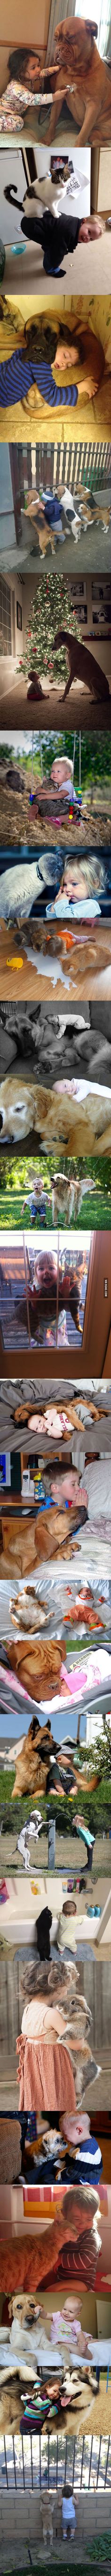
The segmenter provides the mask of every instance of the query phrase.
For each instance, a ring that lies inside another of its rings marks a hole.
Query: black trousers
[[[58,219],[52,214],[51,210],[46,209],[43,213],[43,219],[41,209],[41,217],[31,215],[31,208],[30,213],[25,217],[25,213],[22,217],[21,226],[21,230],[29,239],[41,244],[43,255],[43,264],[45,273],[61,274],[61,263],[70,251],[73,253],[78,241],[80,227],[76,219],[68,217],[65,214]]]

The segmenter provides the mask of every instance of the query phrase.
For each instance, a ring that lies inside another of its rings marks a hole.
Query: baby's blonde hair
[[[105,885],[105,864],[102,860],[101,851],[97,856],[96,851],[90,855],[86,860],[83,853],[81,851],[81,868],[87,895],[91,895],[99,896],[103,894]],[[73,859],[73,855],[69,850],[68,857],[65,853],[64,864],[64,871],[63,884],[67,867],[68,870],[68,858],[69,860],[69,871],[72,875],[75,884],[79,864],[79,857]],[[78,901],[79,899],[79,890],[78,892]]]

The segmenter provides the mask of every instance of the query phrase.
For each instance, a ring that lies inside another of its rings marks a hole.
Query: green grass
[[[100,2536],[99,2533],[89,2544],[86,2540],[86,2550],[87,2576],[90,2576],[90,2569],[97,2565],[102,2566],[106,2564],[110,2567],[111,2561],[111,2534],[105,2534]],[[77,2559],[75,2555],[75,2543],[74,2550],[73,2561],[66,2559],[65,2553],[65,2560],[66,2576],[74,2576],[74,2569],[76,2572],[76,2576],[80,2576],[80,2567],[81,2563],[84,2570],[84,2576],[85,2576],[85,2559],[82,2554],[82,2561]],[[33,2576],[44,2576],[44,2557],[39,2560],[37,2556],[37,2570],[32,2559]],[[17,2568],[16,2572],[16,2576],[29,2576],[29,2563],[28,2561],[26,2571]],[[58,2552],[55,2560],[53,2556],[53,2576],[58,2576]],[[50,2563],[52,2563],[52,2554],[50,2550]],[[62,2541],[64,2535],[61,2533]],[[8,2570],[5,2575],[8,2576]],[[10,2576],[11,2576],[11,2567],[10,2569]],[[48,2576],[49,2576],[49,2567],[48,2569]]]
[[[10,1776],[9,1774],[9,1770],[5,1770],[1,1765],[0,1774],[0,1804],[4,1804],[2,1805],[8,1804],[9,1807],[9,1781],[10,1783],[10,1800],[12,1796],[12,1790],[14,1785],[15,1771],[15,1765],[12,1771],[10,1767]]]
[[[79,1214],[73,1212],[70,1221],[70,1226],[75,1226],[78,1235],[82,1227],[96,1230],[109,1230],[111,1223],[111,1189],[105,1193],[97,1186],[93,1194],[93,1188],[84,1194]],[[8,1231],[23,1231],[23,1194],[16,1189],[9,1194],[8,1190],[0,1195],[0,1225],[1,1231],[5,1226]],[[27,1195],[25,1210],[25,1225],[32,1234],[33,1226],[42,1238],[42,1223],[36,1209],[35,1219],[33,1221],[30,1211],[30,1203]],[[47,1194],[45,1224],[45,1230],[52,1230],[53,1222],[51,1197],[47,1188]],[[60,1228],[64,1223],[63,1208],[60,1202],[59,1215]]]
[[[23,1215],[23,1193],[17,1196],[17,1192],[12,1192],[11,1197],[8,1194],[0,1195],[0,1225],[1,1231],[5,1226],[8,1231],[23,1231],[24,1218]],[[25,1225],[32,1236],[33,1222],[35,1230],[42,1234],[42,1226],[40,1218],[37,1212],[32,1224],[29,1200],[27,1194],[27,1202],[25,1206]],[[47,1202],[45,1224],[45,1229],[52,1230],[52,1210],[51,1199],[47,1194]],[[63,1221],[61,1209],[60,1220],[61,1226]],[[106,1218],[104,1215],[104,1222],[106,1225]],[[43,1218],[43,1227],[44,1225],[44,1216]],[[109,1225],[109,1216],[107,1221]]]
[[[33,1158],[33,1145],[29,1156],[16,1153],[9,1154],[7,1148],[0,1151],[0,1227],[22,1231],[24,1220],[29,1232],[33,1231],[29,1202],[29,1191],[34,1194],[34,1175],[38,1180],[42,1178],[46,1192],[46,1217],[45,1221],[46,1231],[52,1229],[52,1183],[54,1175],[54,1154],[41,1151]],[[56,1156],[56,1169],[59,1185],[59,1174],[63,1173],[68,1181],[72,1177],[87,1183],[89,1174],[89,1186],[84,1195],[77,1221],[77,1232],[81,1231],[81,1226],[97,1229],[109,1229],[111,1221],[111,1155],[105,1154],[88,1157],[76,1156],[70,1157],[61,1150]],[[36,1211],[35,1225],[37,1231],[42,1233],[42,1224]],[[61,1228],[64,1222],[60,1191],[59,1219]],[[72,1218],[72,1229],[74,1221],[76,1226],[76,1213]],[[26,1203],[23,1220],[23,1205],[24,1199]]]
[[[67,1834],[76,1821],[76,1803],[80,1816],[84,1815],[84,1820],[88,1825],[90,1830],[95,1834],[97,1830],[106,1830],[111,1822],[111,1777],[105,1776],[105,1768],[103,1775],[92,1795],[86,1796],[80,1785],[80,1774],[78,1767],[77,1788],[77,1802],[69,1802],[68,1798],[61,1801],[58,1794],[56,1799],[50,1795],[50,1818],[56,1821],[56,1826],[59,1831]],[[16,1829],[18,1833],[36,1803],[36,1793],[16,1798],[13,1804],[11,1804],[15,1773],[14,1769],[7,1772],[1,1768],[0,1773],[0,1806],[3,1814],[3,1809],[7,1809],[7,1831]],[[46,1799],[41,1797],[38,1811],[42,1820],[43,1829],[47,1830],[47,1804]]]
[[[107,1193],[103,1195],[101,1190],[99,1189],[93,1191],[86,1192],[86,1199],[84,1194],[83,1201],[80,1212],[79,1219],[77,1216],[77,1232],[82,1228],[86,1227],[96,1230],[109,1229],[111,1221],[111,1192]],[[74,1218],[74,1223],[76,1227],[76,1218]]]
[[[28,1794],[23,1797],[17,1797],[11,1808],[12,1793],[15,1777],[15,1766],[12,1770],[10,1765],[10,1772],[1,1767],[0,1772],[0,1806],[3,1810],[5,1806],[12,1825],[12,1830],[14,1830],[14,1823],[18,1825],[18,1830],[20,1825],[25,1821],[26,1816],[30,1816],[31,1808],[35,1805],[36,1797],[36,1793],[32,1794],[32,1790],[29,1798]],[[45,1801],[42,1800],[42,1806],[43,1820],[46,1820],[46,1808]],[[41,1813],[41,1807],[37,1811]]]

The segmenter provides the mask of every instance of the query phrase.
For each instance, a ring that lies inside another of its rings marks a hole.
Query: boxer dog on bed
[[[111,64],[104,59],[101,60],[96,42],[97,28],[95,22],[90,23],[86,20],[69,18],[68,21],[59,22],[54,41],[54,60],[50,69],[50,76],[52,76],[53,98],[50,120],[49,139],[53,140],[60,115],[66,100],[70,114],[79,130],[78,135],[79,143],[107,143],[111,141]]]
[[[111,1102],[109,1093],[100,1091],[89,1085],[82,1099],[79,1090],[79,1080],[56,1083],[51,1091],[33,1081],[25,1081],[19,1074],[8,1074],[1,1085],[0,1096],[0,1138],[4,1143],[6,1138],[18,1143],[32,1131],[38,1135],[38,1144],[43,1143],[46,1148],[61,1143],[69,1155],[79,1153],[90,1157],[93,1150],[102,1152],[111,1151]]]

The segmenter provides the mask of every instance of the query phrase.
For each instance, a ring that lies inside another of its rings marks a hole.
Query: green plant
[[[111,2531],[102,2535],[97,2534],[91,2542],[86,2543],[86,2556],[88,2546],[88,2560],[90,2565],[99,2563],[100,2565],[104,2563],[104,2567],[107,2559],[109,2564],[111,2557]],[[77,2576],[77,2570],[75,2575]]]
[[[101,1793],[101,1801],[99,1790],[86,1800],[82,1792],[77,1795],[77,1809],[80,1819],[84,1816],[85,1829],[89,1826],[93,1836],[99,1831],[101,1835],[104,1831],[108,1832],[111,1822],[111,1801],[110,1784],[105,1783]],[[30,1814],[30,1799],[26,1793],[25,1798],[19,1797],[11,1804],[12,1787],[14,1783],[14,1773],[10,1773],[10,1805],[9,1801],[9,1775],[4,1774],[2,1769],[0,1776],[0,1806],[2,1813],[2,1820],[4,1810],[3,1837],[10,1832],[12,1837],[15,1831],[17,1838],[22,1825]],[[69,1835],[72,1840],[72,1862],[73,1860],[73,1850],[74,1832],[76,1824],[76,1803],[64,1798],[63,1803],[57,1795],[55,1800],[51,1793],[47,1816],[47,1803],[42,1797],[40,1807],[40,1814],[42,1830],[48,1832],[49,1813],[51,1821],[55,1820],[56,1830],[63,1837]],[[31,1798],[32,1812],[35,1801],[32,1794]],[[40,1845],[39,1847],[39,1859],[40,1857]]]

